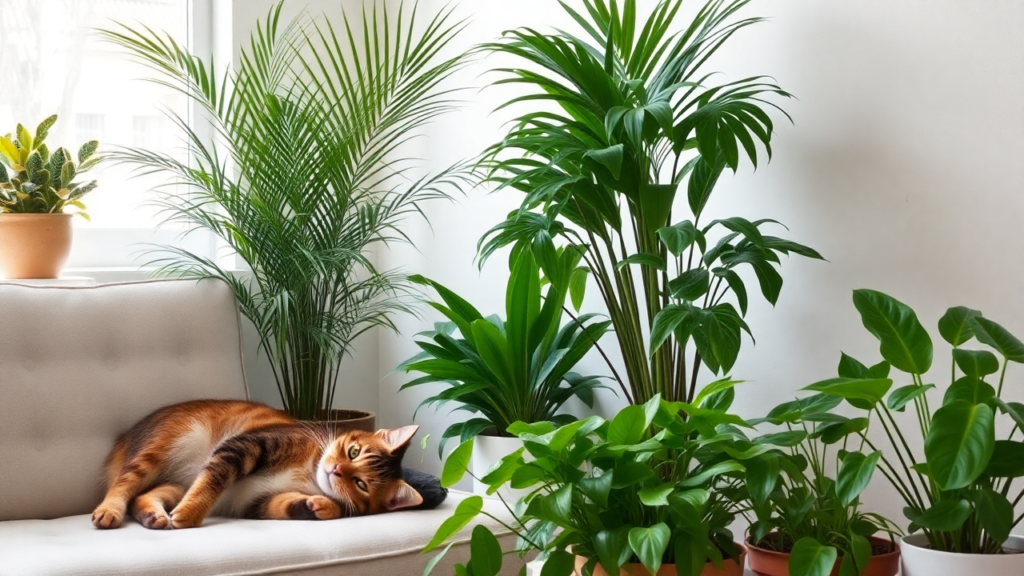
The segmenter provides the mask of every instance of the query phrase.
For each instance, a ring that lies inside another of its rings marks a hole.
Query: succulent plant
[[[67,205],[78,209],[77,213],[88,219],[81,198],[93,190],[97,185],[95,181],[75,182],[76,178],[102,161],[102,155],[97,154],[98,142],[94,140],[87,142],[80,147],[76,158],[67,148],[59,147],[51,153],[44,140],[57,119],[57,115],[52,115],[39,123],[34,135],[20,123],[14,133],[0,137],[0,160],[6,168],[0,169],[0,212],[21,213],[62,213]]]

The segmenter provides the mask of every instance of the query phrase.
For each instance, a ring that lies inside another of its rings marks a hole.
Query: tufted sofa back
[[[32,518],[45,519],[91,512],[102,496],[101,477],[102,463],[118,436],[147,414],[162,406],[197,398],[246,399],[247,393],[241,351],[239,318],[232,291],[225,283],[216,280],[147,282],[81,287],[34,287],[0,283],[0,521]]]

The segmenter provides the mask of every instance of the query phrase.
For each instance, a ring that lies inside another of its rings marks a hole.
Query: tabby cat
[[[401,460],[418,427],[412,426],[374,432],[350,431],[335,434],[303,424],[280,411],[258,403],[208,400],[181,403],[154,412],[119,438],[105,465],[107,494],[92,516],[93,525],[105,529],[120,527],[127,511],[148,529],[190,528],[199,526],[208,514],[259,519],[329,519],[378,513],[420,505],[422,496],[402,479]]]

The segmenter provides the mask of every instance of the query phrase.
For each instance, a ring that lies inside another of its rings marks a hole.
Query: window
[[[161,115],[166,109],[189,119],[191,111],[187,98],[171,89],[140,80],[153,76],[147,68],[132,61],[121,49],[101,40],[92,30],[113,27],[115,22],[165,31],[200,53],[209,53],[213,45],[213,0],[2,0],[0,10],[0,75],[13,83],[0,93],[0,135],[12,131],[18,121],[32,127],[53,112],[60,117],[46,140],[50,147],[63,146],[74,152],[85,140],[100,140],[101,149],[121,145],[181,154],[180,136],[174,124]],[[166,182],[161,176],[133,177],[130,167],[107,164],[92,170],[87,176],[99,180],[99,187],[85,199],[92,222],[76,219],[76,241],[69,267],[105,267],[138,265],[142,242],[174,243],[182,230],[155,230],[161,220],[159,211],[149,204],[152,189]],[[189,247],[210,254],[209,239],[189,238]]]

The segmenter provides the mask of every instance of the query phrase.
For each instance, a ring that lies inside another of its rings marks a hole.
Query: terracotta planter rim
[[[756,553],[774,557],[788,557],[792,554],[763,548],[754,544],[751,539],[753,537],[749,536],[743,541],[748,551],[756,549]],[[898,541],[892,541],[879,537],[873,536],[868,539],[874,543],[879,543],[890,544],[894,547],[891,551],[884,554],[874,555],[870,558],[887,558],[895,555],[899,555],[900,551],[900,545]],[[837,559],[842,558],[843,554],[838,554]]]
[[[355,409],[332,409],[327,413],[328,418],[312,420],[304,420],[308,422],[345,422],[364,419],[375,418],[376,414],[373,412]]]
[[[20,213],[0,212],[0,218],[13,219],[27,219],[44,218],[61,217],[69,219],[73,217],[75,213],[66,213],[62,212],[56,213]]]

